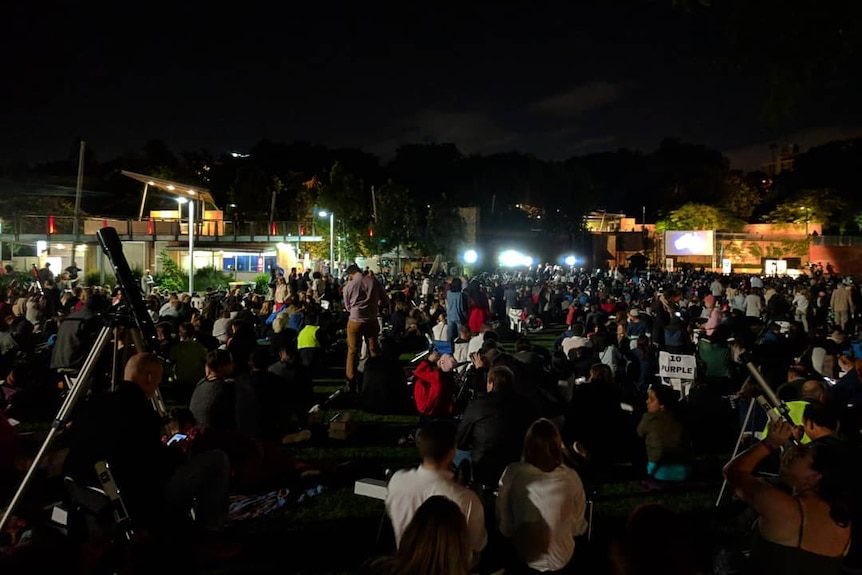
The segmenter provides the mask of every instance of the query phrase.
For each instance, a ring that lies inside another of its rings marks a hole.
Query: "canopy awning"
[[[168,194],[179,198],[194,199],[209,204],[217,210],[219,209],[208,189],[206,189],[191,185],[128,171],[122,169],[121,174],[136,180],[148,186],[157,188]]]

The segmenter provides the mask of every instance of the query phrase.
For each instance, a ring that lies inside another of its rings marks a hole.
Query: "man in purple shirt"
[[[345,308],[349,313],[347,325],[347,347],[346,374],[347,384],[350,391],[356,391],[356,369],[362,337],[365,338],[370,356],[378,356],[380,349],[378,340],[380,329],[378,321],[378,314],[381,307],[386,308],[390,307],[390,301],[381,284],[373,277],[364,275],[356,264],[352,264],[347,268],[348,283],[343,287],[342,295]]]

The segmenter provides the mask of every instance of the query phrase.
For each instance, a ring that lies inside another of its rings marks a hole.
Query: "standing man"
[[[378,315],[381,308],[389,308],[390,302],[388,297],[381,285],[374,277],[363,275],[359,267],[355,264],[351,264],[347,270],[348,281],[343,290],[343,300],[345,308],[349,313],[347,325],[347,337],[346,386],[349,392],[357,392],[356,368],[363,336],[367,344],[369,354],[373,357],[379,355],[379,340],[380,326],[378,322]]]

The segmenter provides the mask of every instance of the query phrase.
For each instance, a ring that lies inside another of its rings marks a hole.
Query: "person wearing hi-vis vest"
[[[308,311],[305,318],[305,324],[298,334],[297,345],[300,360],[303,366],[314,371],[321,363],[323,351],[323,332],[320,331],[319,318],[316,312]]]
[[[804,423],[803,416],[805,409],[809,404],[816,403],[824,403],[825,391],[824,383],[820,381],[811,379],[804,382],[801,388],[799,399],[785,402],[788,408],[790,418],[796,426],[802,427]],[[813,440],[807,434],[803,434],[800,441],[803,445],[809,443]],[[768,422],[767,427],[762,431],[761,439],[766,438],[768,433]],[[774,417],[779,417],[777,409],[773,409]]]

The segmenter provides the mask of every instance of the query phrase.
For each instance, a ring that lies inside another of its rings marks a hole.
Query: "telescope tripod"
[[[23,496],[46,455],[49,451],[58,433],[64,429],[68,423],[72,412],[79,399],[85,395],[100,359],[106,349],[114,341],[112,389],[118,369],[118,363],[119,328],[121,324],[116,315],[109,324],[102,327],[99,332],[90,351],[81,368],[77,377],[69,379],[70,385],[62,404],[43,442],[0,521],[0,533],[12,517]],[[166,414],[165,405],[158,390],[152,401],[154,408],[163,418]],[[133,337],[137,330],[133,328]]]

